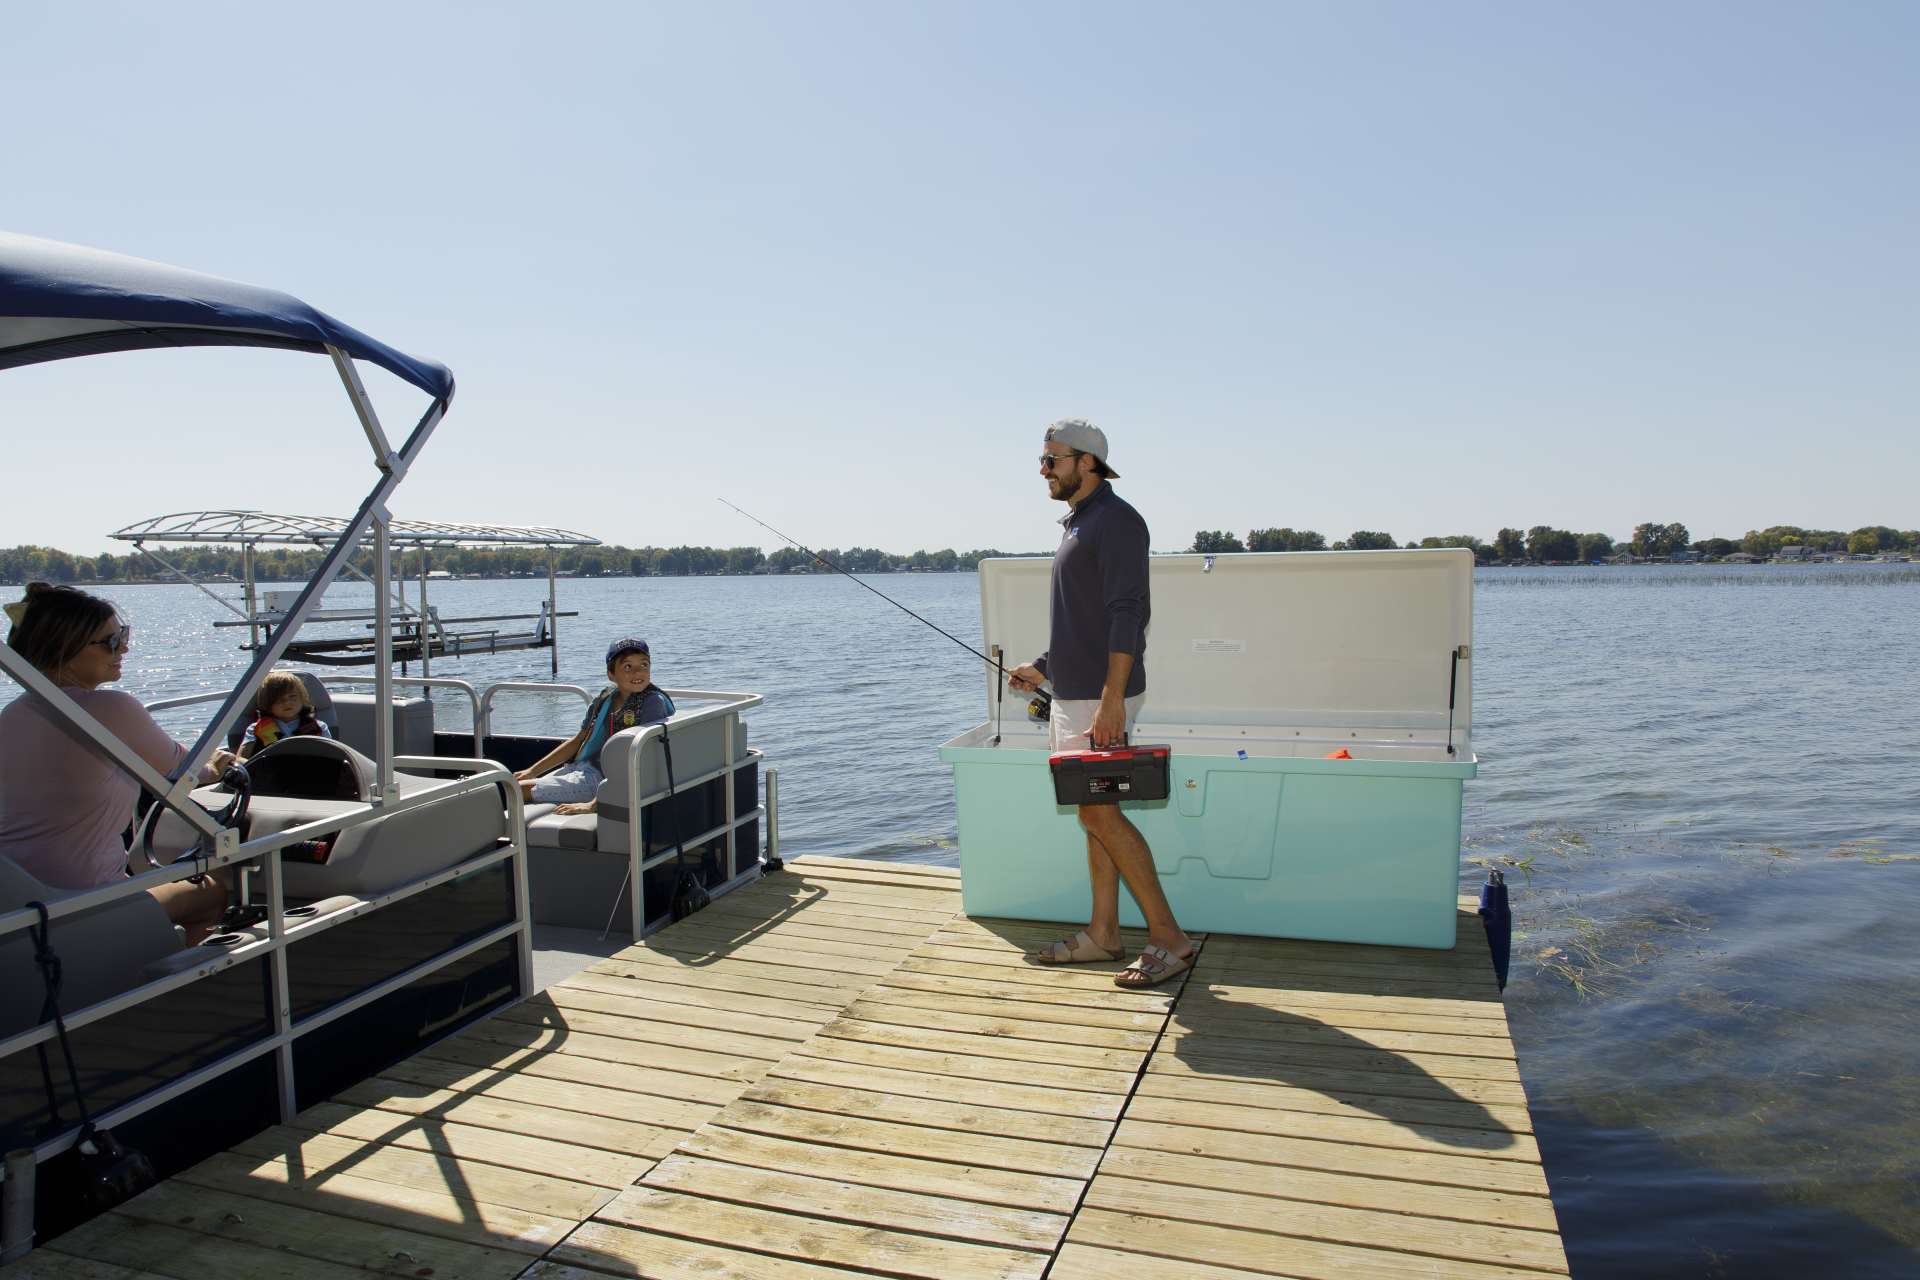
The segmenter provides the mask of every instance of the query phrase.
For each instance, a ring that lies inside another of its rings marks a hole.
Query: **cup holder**
[[[284,917],[290,919],[306,919],[315,917],[318,913],[318,907],[310,905],[299,906],[286,908],[283,913]]]
[[[236,933],[222,933],[209,936],[199,944],[203,946],[230,947],[238,945],[248,940],[247,935]]]

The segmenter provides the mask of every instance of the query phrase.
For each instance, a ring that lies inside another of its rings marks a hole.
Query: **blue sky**
[[[1682,520],[1700,537],[1771,523],[1920,526],[1913,482],[1920,380],[1920,115],[1911,70],[1920,6],[1731,4],[779,5],[52,5],[9,5],[0,108],[9,122],[0,225],[282,288],[397,346],[450,363],[461,385],[451,416],[394,505],[400,517],[567,524],[619,543],[770,544],[715,494],[816,545],[1043,549],[1058,535],[1033,459],[1046,421],[1079,413],[1107,427],[1126,493],[1169,551],[1203,527],[1383,528],[1401,538],[1546,523],[1623,535],[1639,520]],[[364,447],[326,361],[283,353],[203,351],[76,360],[0,376],[7,473],[0,539],[98,551],[112,527],[164,511],[228,505],[342,513],[371,483]],[[419,408],[406,388],[370,373],[394,429]]]

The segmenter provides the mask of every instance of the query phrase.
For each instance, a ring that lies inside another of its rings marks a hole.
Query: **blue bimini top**
[[[330,346],[383,368],[443,403],[451,400],[455,381],[446,366],[407,355],[371,338],[286,294],[119,254],[14,233],[0,232],[0,370],[89,354],[166,347],[240,345],[320,352]]]

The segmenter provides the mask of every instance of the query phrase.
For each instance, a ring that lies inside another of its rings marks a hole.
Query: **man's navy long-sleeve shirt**
[[[1150,613],[1148,574],[1149,534],[1142,516],[1105,482],[1061,520],[1065,532],[1054,559],[1051,581],[1049,650],[1033,664],[1049,679],[1055,696],[1066,699],[1097,699],[1102,695],[1110,653],[1129,653],[1135,660],[1124,692],[1129,698],[1145,690],[1144,654]]]

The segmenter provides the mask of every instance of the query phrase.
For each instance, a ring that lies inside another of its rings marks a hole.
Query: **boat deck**
[[[1450,953],[1212,936],[1190,976],[1149,993],[1115,989],[1109,965],[1042,970],[1020,956],[1059,929],[963,916],[957,873],[933,867],[808,858],[450,1038],[53,1241],[0,1275],[100,1280],[227,1275],[326,1280],[366,1276],[579,1280],[616,1276],[797,1280],[850,1274],[925,1278],[1539,1277],[1568,1270],[1478,919],[1463,908],[1460,948]]]

